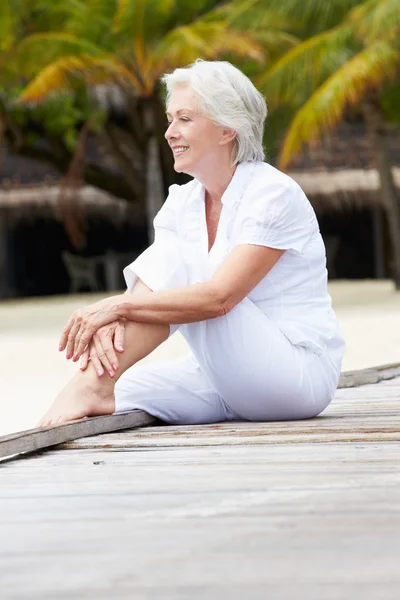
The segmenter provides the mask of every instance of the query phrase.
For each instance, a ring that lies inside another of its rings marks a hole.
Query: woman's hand
[[[118,320],[119,316],[112,308],[121,303],[122,294],[105,299],[81,309],[75,311],[72,315],[63,331],[60,341],[59,348],[60,352],[66,349],[66,359],[73,358],[73,361],[77,361],[82,354],[96,332],[99,328]]]
[[[82,371],[86,369],[90,359],[99,377],[102,376],[105,368],[112,379],[119,366],[119,362],[115,351],[122,353],[124,350],[124,336],[125,326],[123,320],[120,320],[99,328],[81,357],[81,361],[80,368]]]

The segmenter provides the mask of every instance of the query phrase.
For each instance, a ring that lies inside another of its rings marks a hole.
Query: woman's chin
[[[181,157],[176,157],[174,163],[174,169],[176,172],[180,172],[187,173],[190,168],[189,162],[188,161],[184,161]]]

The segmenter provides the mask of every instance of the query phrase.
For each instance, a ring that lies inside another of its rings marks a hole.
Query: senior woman
[[[62,334],[60,350],[75,361],[81,357],[81,369],[63,390],[39,424],[47,425],[87,416],[142,409],[170,424],[208,423],[229,420],[282,420],[310,418],[324,410],[333,398],[338,382],[344,348],[328,293],[325,249],[314,211],[302,190],[292,179],[263,161],[262,137],[267,111],[264,98],[242,72],[227,62],[196,61],[191,67],[178,69],[162,78],[167,88],[167,114],[169,125],[165,135],[173,153],[176,171],[194,176],[188,184],[170,186],[168,198],[154,220],[155,242],[124,271],[128,291],[75,311]],[[186,357],[154,364],[134,365],[179,329],[191,349]]]

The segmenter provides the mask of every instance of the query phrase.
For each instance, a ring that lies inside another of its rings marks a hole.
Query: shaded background
[[[0,8],[0,299],[122,289],[122,269],[152,241],[152,220],[164,201],[170,184],[187,182],[188,177],[174,173],[171,153],[164,139],[166,124],[160,75],[199,58],[229,60],[245,72],[266,97],[269,110],[264,142],[268,161],[297,179],[315,208],[326,245],[329,279],[391,278],[400,287],[400,227],[399,46],[400,0],[368,2],[357,0],[279,0],[230,1],[192,0],[135,1],[125,0],[76,0],[73,4],[59,0],[2,0]]]

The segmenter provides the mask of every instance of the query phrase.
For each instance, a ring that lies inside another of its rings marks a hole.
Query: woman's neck
[[[236,170],[237,165],[223,169],[219,169],[218,167],[213,168],[212,172],[196,177],[202,184],[205,189],[205,196],[212,202],[219,202],[230,183]]]

